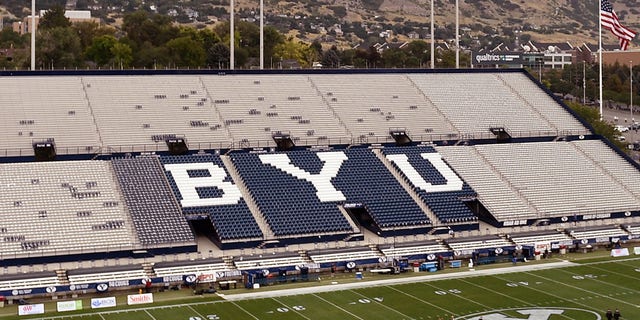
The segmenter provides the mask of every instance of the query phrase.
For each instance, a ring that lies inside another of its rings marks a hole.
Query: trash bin
[[[2,296],[0,296],[0,308],[3,308],[5,305],[5,298]]]

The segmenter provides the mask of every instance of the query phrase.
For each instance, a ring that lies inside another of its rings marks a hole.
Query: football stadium
[[[624,320],[640,315],[639,260],[628,255],[640,252],[634,245],[640,231],[640,165],[604,138],[528,73],[519,69],[391,70],[225,70],[148,70],[0,72],[0,132],[4,138],[0,142],[0,303],[16,316],[58,319],[93,309],[84,319],[483,319],[601,319],[606,308],[620,308]],[[185,305],[154,301],[154,295],[185,292],[199,297]],[[550,257],[604,251],[596,260],[543,262]]]

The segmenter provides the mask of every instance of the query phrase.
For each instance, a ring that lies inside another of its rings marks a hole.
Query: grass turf
[[[640,274],[640,258],[593,258],[582,260],[572,260],[580,265],[547,270],[501,274],[409,283],[397,285],[385,285],[310,294],[286,296],[276,294],[273,298],[250,299],[235,301],[225,301],[214,295],[192,296],[185,290],[155,294],[155,304],[126,307],[125,296],[118,296],[118,307],[98,310],[89,309],[89,299],[83,300],[84,310],[72,313],[48,313],[43,315],[17,317],[17,306],[9,306],[0,309],[0,319],[34,319],[165,320],[211,320],[276,319],[280,320],[299,319],[386,319],[451,319],[452,314],[456,319],[477,319],[482,313],[499,312],[509,319],[529,319],[528,315],[519,313],[516,309],[529,309],[541,307],[562,309],[562,313],[550,316],[548,320],[572,319],[581,320],[597,319],[594,314],[602,315],[607,308],[620,308],[623,319],[640,319],[640,282],[636,280]],[[331,286],[330,281],[354,282],[353,275],[342,275],[333,279],[324,279],[315,285]],[[295,288],[296,283],[257,289],[262,290]],[[396,276],[390,275],[370,276],[365,274],[366,281],[370,279],[385,279]],[[46,302],[45,311],[55,310],[55,302]],[[228,293],[249,291],[243,288]]]

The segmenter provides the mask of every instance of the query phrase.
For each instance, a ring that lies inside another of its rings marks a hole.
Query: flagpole
[[[598,13],[599,21],[598,26],[599,24],[599,59],[598,57],[599,63],[599,104],[600,120],[603,121],[603,75],[602,44],[602,15],[600,11],[602,10],[602,5],[601,0],[599,0]]]

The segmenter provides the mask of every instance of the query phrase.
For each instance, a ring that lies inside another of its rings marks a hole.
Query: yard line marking
[[[192,311],[198,315],[203,317],[203,319],[206,318],[206,317],[197,311],[190,305],[187,306],[187,307],[192,310]]]
[[[311,295],[316,297],[321,300],[327,303],[344,312],[354,317],[355,318],[362,320],[366,320],[362,318],[335,304],[329,301],[314,293],[315,294],[311,294]]]
[[[617,301],[615,302],[626,304],[631,306],[636,307],[636,304],[631,303],[615,299],[615,298],[596,292],[581,288],[577,286],[570,285],[566,283],[562,282],[557,282],[561,285],[576,289],[585,292],[598,296],[613,300]],[[533,274],[529,272],[523,272],[526,274],[534,276],[551,282],[556,282],[551,279],[541,276]]]
[[[311,320],[311,319],[307,317],[302,314],[297,310],[294,309],[280,301],[272,297],[271,299],[275,301],[281,305],[287,308],[288,309],[293,311],[301,316],[306,319]]]
[[[589,280],[591,280],[621,289],[629,290],[633,291],[637,293],[640,293],[640,291],[630,288],[625,287],[611,283],[597,279],[598,278],[589,278]],[[573,273],[569,271],[560,269],[558,271],[566,273],[572,275],[581,275],[579,274]],[[628,277],[635,281],[638,278]],[[609,271],[605,269],[604,269],[600,269],[604,271]],[[612,272],[610,272],[614,274],[616,273]],[[594,267],[589,266],[592,268]],[[599,269],[601,268],[596,268]]]
[[[509,294],[504,294],[498,291],[494,290],[488,288],[463,279],[456,279],[463,282],[477,287],[484,290],[492,292],[492,293],[507,297],[508,298],[515,301],[522,303],[525,305],[533,307],[538,307],[537,305],[530,302],[513,297],[508,295]],[[565,315],[562,314],[558,316],[560,316],[565,318],[572,319]],[[497,277],[494,277],[502,280],[504,280]],[[489,306],[484,306],[487,307]]]
[[[385,305],[375,299],[371,299],[373,301],[387,309],[395,312],[409,319],[415,320],[417,320],[395,309]],[[361,296],[361,297],[369,299],[371,298],[368,297],[353,290],[349,290],[349,291]]]
[[[150,314],[147,310],[144,310],[145,313],[149,315],[152,319],[157,320],[157,319]]]
[[[249,312],[245,309],[240,306],[234,301],[230,301],[232,304],[249,315],[255,319],[258,320],[260,319],[258,318],[251,313]]]
[[[635,277],[630,276],[630,275],[617,272],[602,268],[593,266],[588,266],[588,267],[596,269],[602,271],[612,274],[614,274],[625,278],[629,278],[631,280],[637,280],[637,278]],[[626,267],[626,264],[622,264],[625,265]],[[636,291],[635,289],[634,291]]]
[[[417,297],[409,294],[403,291],[393,287],[389,286],[384,286],[387,288],[391,289],[400,293],[407,296],[431,306],[442,310],[443,311],[451,314],[458,315],[448,310],[436,305]]]
[[[101,319],[106,320],[103,316],[102,313],[98,313],[98,315],[99,315]]]
[[[542,293],[546,295],[552,296],[563,301],[576,304],[584,307],[588,309],[588,310],[592,310],[598,312],[600,312],[600,310],[595,309],[590,305],[578,302],[574,300],[567,299],[560,296],[558,296],[549,292],[534,288],[531,286],[523,286],[523,288],[525,288],[538,292]],[[506,282],[511,282],[507,279],[506,279],[499,277],[495,277]],[[542,278],[548,281],[553,282],[551,279],[549,279],[542,277],[538,276],[536,277]],[[560,282],[560,284],[564,284],[562,283]]]

